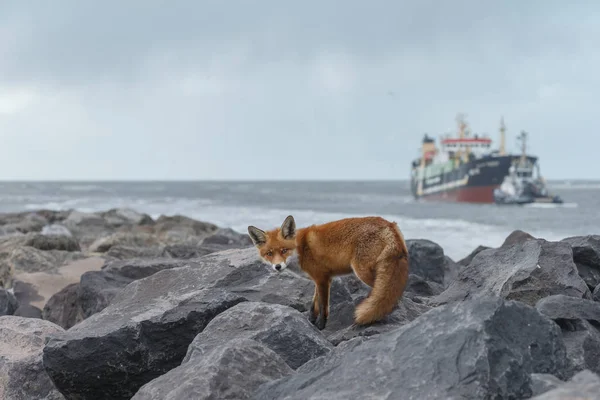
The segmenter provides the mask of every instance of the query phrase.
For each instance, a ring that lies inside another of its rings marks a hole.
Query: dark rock
[[[198,336],[193,341],[190,346],[183,362],[187,362],[190,358],[201,357],[213,349],[236,338],[246,338],[255,340],[266,346],[278,354],[292,369],[296,369],[311,359],[327,354],[333,349],[333,345],[299,312],[293,308],[276,304],[257,302],[243,302],[231,308],[214,318]]]
[[[335,345],[337,345],[342,342],[347,341],[356,337],[364,336],[369,337],[391,331],[409,323],[431,309],[429,306],[417,303],[406,297],[399,302],[399,306],[395,308],[394,311],[382,320],[369,325],[361,326],[351,325],[336,331],[328,335],[327,339]],[[342,314],[353,318],[353,310],[348,309]],[[326,330],[323,332],[327,333],[330,331]]]
[[[588,286],[592,290],[598,285],[600,284],[600,235],[588,235],[586,236],[579,236],[566,238],[561,241],[568,243],[572,248],[574,261],[577,266],[580,275],[584,280]]]
[[[486,250],[491,248],[487,246],[480,245],[467,256],[456,263],[462,266],[467,266],[472,261],[474,257],[482,251]]]
[[[229,341],[219,346],[209,349],[200,356],[195,355],[186,360],[178,367],[161,376],[141,387],[132,400],[193,399],[198,400],[207,399],[251,399],[253,393],[263,384],[289,375],[294,372],[281,358],[278,354],[262,344],[250,339],[242,338]]]
[[[600,303],[591,300],[562,295],[553,295],[542,299],[536,304],[536,308],[543,314],[554,320],[562,320],[566,319],[573,320],[583,319],[595,323],[600,327]]]
[[[63,396],[56,388],[44,369],[42,362],[42,350],[45,339],[49,334],[62,332],[61,328],[47,321],[39,319],[10,316],[2,316],[0,320],[0,380],[0,398],[9,400],[64,400]]]
[[[445,288],[456,276],[458,267],[454,262],[444,255],[443,249],[437,244],[429,240],[421,239],[410,239],[406,241],[409,253],[409,267],[410,273],[419,276],[428,281],[431,281],[443,285]]]
[[[30,318],[37,318],[41,319],[42,317],[42,312],[39,308],[29,304],[22,304],[16,309],[13,315],[16,316]]]
[[[133,279],[125,277],[112,273],[107,273],[104,271],[88,271],[81,276],[77,289],[77,301],[75,306],[81,310],[81,319],[85,319],[101,311],[108,306],[114,297],[126,286],[133,281]]]
[[[304,312],[315,291],[312,282],[289,271],[277,273],[257,260],[256,249],[249,248],[223,251],[194,260],[195,264],[183,267],[163,270],[143,279],[133,281],[117,294],[107,307],[76,325],[60,336],[50,340],[44,350],[44,363],[50,375],[64,394],[70,397],[97,396],[93,398],[129,399],[143,385],[180,364],[191,342],[215,316],[242,301],[264,301],[270,303],[282,303]]]
[[[547,400],[586,399],[598,399],[600,391],[600,376],[590,371],[586,370],[578,373],[569,381],[560,385],[555,388],[535,397],[532,397],[532,400]]]
[[[542,298],[555,294],[561,294],[581,298],[591,298],[591,294],[586,284],[579,276],[573,260],[571,247],[567,243],[557,242],[550,242],[543,239],[530,239],[517,244],[484,251],[475,257],[469,265],[461,269],[456,280],[441,294],[432,298],[432,304],[441,304],[492,295],[499,296],[508,299],[518,300],[533,306]]]
[[[390,393],[401,394],[401,399],[439,399],[526,398],[532,395],[531,373],[552,374],[560,378],[566,366],[565,350],[559,327],[532,307],[519,302],[495,298],[483,298],[475,301],[468,301],[439,307],[424,314],[409,324],[361,343],[337,357],[333,354],[331,362],[316,360],[322,367],[302,372],[262,385],[255,395],[256,399],[301,399],[318,398],[337,399],[390,397]]]
[[[206,247],[214,246],[220,250],[223,250],[235,248],[244,248],[254,245],[248,235],[239,233],[229,228],[219,228],[202,241],[202,245]]]
[[[26,246],[30,246],[37,249],[45,251],[50,250],[60,250],[72,252],[75,251],[81,251],[80,245],[76,239],[71,236],[61,235],[50,235],[36,234],[29,239],[25,244]]]
[[[104,253],[106,257],[118,260],[125,260],[139,258],[157,258],[164,257],[163,250],[163,246],[143,247],[138,247],[119,245],[114,245],[105,253]]]
[[[79,305],[78,297],[79,283],[74,283],[68,285],[49,298],[42,311],[42,318],[51,322],[65,329],[69,329],[83,319],[82,315],[82,311]]]
[[[593,292],[593,296],[592,297],[594,301],[600,302],[600,283],[595,289]]]
[[[522,244],[529,240],[535,240],[536,238],[530,234],[526,232],[519,230],[515,230],[509,234],[501,246],[502,247],[508,247],[512,246],[516,244]]]
[[[409,274],[409,278],[405,292],[406,296],[414,295],[423,296],[430,296],[437,295],[443,292],[444,289],[442,285],[434,282],[427,281],[421,277],[413,274]]]
[[[165,246],[160,256],[167,257],[177,259],[192,259],[201,257],[215,252],[211,249],[205,248],[201,246],[197,245],[189,244],[174,244]]]
[[[557,378],[553,375],[549,374],[544,374],[532,373],[531,376],[531,381],[532,395],[535,396],[542,394],[559,386],[565,382]]]
[[[18,308],[19,304],[16,298],[11,291],[0,288],[0,316],[9,315],[13,315],[17,308]]]
[[[69,398],[130,399],[142,385],[180,365],[189,344],[216,315],[244,300],[242,297],[217,289],[195,289],[197,281],[185,281],[173,275],[151,279],[164,272],[147,279],[133,282],[126,291],[117,296],[114,302],[102,311],[79,323],[63,334],[52,336],[44,348],[43,359],[46,370],[61,392]]]

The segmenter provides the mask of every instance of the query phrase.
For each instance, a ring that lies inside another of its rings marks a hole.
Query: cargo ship
[[[420,156],[411,162],[411,192],[416,199],[458,202],[510,204],[522,204],[539,201],[548,202],[561,202],[556,196],[549,196],[545,187],[545,182],[539,173],[538,157],[526,153],[527,132],[522,131],[518,138],[522,143],[521,154],[507,154],[505,147],[505,136],[506,128],[502,117],[500,124],[500,146],[496,149],[492,148],[493,141],[488,135],[473,134],[460,113],[457,117],[458,135],[445,135],[440,138],[440,147],[436,146],[435,140],[426,134],[423,138]],[[514,183],[508,191],[504,190]],[[538,176],[533,175],[537,172]]]

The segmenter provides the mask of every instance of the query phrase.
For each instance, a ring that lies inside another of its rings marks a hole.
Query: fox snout
[[[284,262],[280,262],[282,263],[272,264],[273,269],[278,272],[280,272],[287,267],[286,263]]]

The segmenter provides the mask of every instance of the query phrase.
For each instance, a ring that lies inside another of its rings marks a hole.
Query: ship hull
[[[411,179],[411,188],[413,195],[416,199],[437,201],[483,203],[494,203],[494,189],[500,186],[508,172],[511,165],[519,156],[505,155],[507,156],[488,156],[455,166],[448,163],[426,167],[422,172],[418,166],[413,168]],[[535,163],[536,157],[529,156],[527,161]]]

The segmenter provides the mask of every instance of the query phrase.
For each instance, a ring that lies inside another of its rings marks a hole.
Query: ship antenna
[[[500,155],[505,155],[505,133],[506,129],[503,116],[501,117],[500,128]]]

